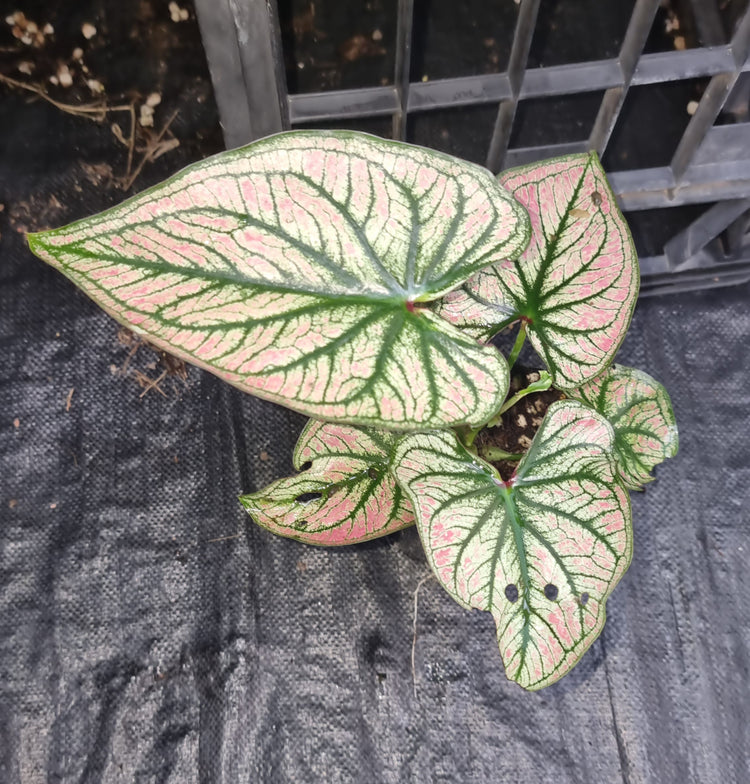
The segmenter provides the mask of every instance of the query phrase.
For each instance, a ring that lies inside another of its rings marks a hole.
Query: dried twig
[[[126,139],[118,125],[115,135],[122,144],[126,146],[128,151],[125,175],[122,180],[122,188],[128,191],[146,164],[154,161],[159,157],[179,145],[179,140],[175,138],[164,141],[163,137],[178,114],[177,109],[172,115],[155,139],[149,141],[146,146],[144,155],[135,170],[133,170],[137,129],[137,118],[134,100],[127,104],[108,105],[105,101],[79,105],[57,101],[48,94],[42,85],[25,82],[0,74],[0,82],[12,87],[30,92],[64,112],[71,115],[99,122],[103,122],[108,114],[119,112],[127,112],[130,117],[130,134]]]
[[[121,138],[122,142],[128,147],[128,154],[125,178],[129,179],[131,175],[135,146],[136,130],[136,121],[135,103],[113,105],[109,105],[104,101],[94,103],[79,105],[64,103],[53,99],[42,86],[17,80],[0,73],[0,82],[14,88],[25,90],[36,95],[65,113],[102,123],[108,114],[118,112],[128,112],[130,116],[130,134],[128,139]]]
[[[143,156],[130,176],[125,178],[122,186],[124,190],[128,190],[132,185],[141,172],[143,168],[147,163],[152,162],[162,154],[167,151],[162,143],[162,139],[178,114],[180,110],[175,110],[170,116],[165,124],[157,135],[147,143]],[[166,145],[171,145],[167,148],[172,149],[179,144],[179,140],[175,139],[166,141]]]
[[[134,154],[137,123],[135,108],[135,103],[130,104],[131,125],[131,129],[128,146],[128,153],[126,171],[126,178],[130,175],[132,168]]]
[[[118,332],[117,336],[120,343],[124,346],[130,347],[129,352],[121,368],[117,371],[119,375],[124,376],[132,359],[138,350],[142,343],[141,339],[125,328],[121,328]]]
[[[163,397],[167,398],[167,395],[159,385],[167,376],[167,370],[165,370],[155,379],[151,378],[137,369],[134,373],[137,383],[143,388],[143,392],[138,397],[142,398],[152,389],[160,393]]]
[[[42,86],[17,80],[0,73],[0,82],[12,87],[33,93],[65,113],[86,118],[99,122],[103,121],[108,113],[125,111],[130,112],[134,115],[134,109],[133,104],[127,104],[110,106],[104,102],[99,102],[79,105],[63,103],[54,99],[46,92]]]
[[[244,534],[240,533],[236,533],[238,534],[216,538],[209,540],[205,540],[209,543],[213,543],[231,540],[241,537]]]

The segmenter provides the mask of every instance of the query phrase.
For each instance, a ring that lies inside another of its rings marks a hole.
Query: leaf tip
[[[45,231],[32,232],[26,233],[26,240],[30,250],[39,258],[48,263],[57,266],[58,264],[56,256],[52,248],[52,244],[50,240],[53,230],[43,230]]]
[[[30,232],[26,234],[26,240],[29,247],[36,255],[40,256],[40,249],[43,244],[43,239],[47,232]]]
[[[238,499],[243,508],[250,514],[254,505],[252,500],[252,496],[247,494],[239,494]]]

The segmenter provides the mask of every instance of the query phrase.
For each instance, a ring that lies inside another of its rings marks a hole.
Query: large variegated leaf
[[[565,400],[553,404],[512,480],[504,482],[492,467],[467,452],[449,432],[411,433],[398,442],[394,456],[394,473],[415,507],[417,524],[429,561],[442,585],[462,606],[490,611],[496,621],[499,646],[508,677],[528,689],[539,689],[556,681],[575,665],[605,624],[605,601],[628,566],[632,552],[629,496],[615,475],[612,428],[602,416],[579,401]]]
[[[113,316],[160,347],[209,370],[242,389],[322,419],[405,429],[464,423],[477,424],[490,417],[507,390],[507,369],[497,352],[470,339],[420,306],[456,287],[481,267],[518,254],[528,242],[529,225],[524,210],[486,170],[443,154],[352,132],[299,131],[274,136],[193,165],[164,183],[104,213],[57,230],[29,235],[32,250],[65,274]]]
[[[277,534],[315,545],[342,545],[365,541],[392,533],[415,523],[412,507],[389,471],[390,460],[398,435],[381,430],[313,421],[306,426],[297,443],[293,457],[295,469],[302,472],[295,476],[281,479],[256,493],[241,496],[240,501],[257,523]]]
[[[459,327],[470,327],[470,334],[496,332],[523,316],[527,321],[530,340],[551,371],[559,388],[574,388],[601,372],[612,360],[629,326],[639,287],[639,270],[637,256],[627,224],[622,216],[596,154],[566,156],[502,172],[500,180],[529,212],[533,233],[528,247],[517,262],[503,262],[476,274],[461,291],[450,294],[437,308],[441,317]]]
[[[653,480],[651,469],[667,458],[675,456],[678,449],[678,433],[670,398],[664,387],[649,375],[639,370],[619,365],[613,365],[594,379],[578,389],[570,391],[570,395],[584,401],[605,416],[613,426],[619,473],[625,485],[631,489],[641,489],[642,485]]]

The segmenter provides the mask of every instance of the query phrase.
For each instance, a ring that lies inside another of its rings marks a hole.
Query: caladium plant
[[[628,492],[651,480],[650,469],[677,451],[677,432],[668,394],[646,373],[612,364],[630,322],[639,287],[638,262],[629,231],[595,154],[571,155],[507,171],[496,178],[482,168],[440,153],[351,131],[295,131],[271,137],[199,163],[112,209],[65,227],[28,236],[32,250],[67,276],[120,322],[161,348],[211,371],[243,390],[312,416],[294,451],[295,474],[239,499],[260,526],[316,546],[363,542],[416,524],[432,569],[443,587],[463,606],[492,612],[507,676],[529,690],[552,684],[577,662],[602,629],[607,598],[629,564],[633,546]],[[511,372],[527,335],[545,367],[511,388]],[[507,359],[491,340],[518,323],[517,337]],[[509,432],[520,422],[532,429],[509,448]]]

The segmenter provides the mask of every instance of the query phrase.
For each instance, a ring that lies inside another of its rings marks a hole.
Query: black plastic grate
[[[393,85],[321,92],[289,94],[286,85],[276,4],[266,0],[195,0],[227,146],[232,148],[274,132],[309,123],[350,124],[354,118],[392,117],[392,138],[405,139],[410,121],[417,113],[483,105],[497,108],[485,160],[491,171],[566,153],[593,150],[604,156],[631,87],[707,78],[707,85],[667,165],[607,172],[624,212],[703,203],[713,206],[665,244],[663,254],[641,257],[643,295],[734,284],[750,279],[750,241],[747,230],[750,190],[750,123],[747,110],[750,93],[750,8],[736,18],[728,45],[715,0],[690,0],[692,19],[705,45],[694,49],[644,53],[660,0],[636,0],[617,58],[528,68],[530,47],[538,24],[541,0],[521,0],[506,69],[500,73],[413,82],[410,72],[414,0],[398,0]],[[599,107],[587,139],[525,147],[509,148],[520,101],[598,93]],[[732,111],[733,124],[716,124],[723,109]]]

